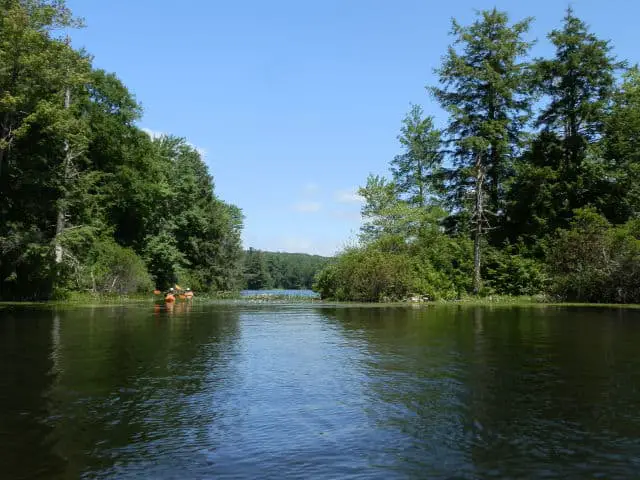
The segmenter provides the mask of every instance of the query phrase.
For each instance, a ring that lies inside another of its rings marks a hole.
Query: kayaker
[[[175,302],[175,300],[174,289],[172,288],[171,287],[165,296],[165,302],[167,303],[171,303]]]

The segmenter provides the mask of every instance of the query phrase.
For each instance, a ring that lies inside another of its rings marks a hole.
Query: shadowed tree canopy
[[[239,209],[220,200],[214,193],[213,180],[200,154],[183,139],[168,136],[153,140],[135,125],[143,110],[117,76],[92,67],[89,56],[71,48],[68,41],[55,33],[81,25],[61,0],[1,0],[0,5],[0,299],[46,299],[76,291],[127,293],[152,290],[154,284],[162,288],[179,281],[199,290],[228,290],[238,288],[242,280],[240,233],[243,219]]]

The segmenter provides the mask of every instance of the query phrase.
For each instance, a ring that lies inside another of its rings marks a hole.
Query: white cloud
[[[357,193],[355,189],[351,190],[342,190],[335,192],[334,197],[335,201],[339,203],[351,204],[360,203],[364,203],[364,198]]]
[[[322,204],[318,202],[300,202],[293,205],[293,210],[304,213],[314,213],[320,211],[322,207]]]

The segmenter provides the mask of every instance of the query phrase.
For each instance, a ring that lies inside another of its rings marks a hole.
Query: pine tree
[[[429,89],[451,117],[447,132],[455,167],[451,174],[454,207],[466,211],[472,222],[475,247],[474,292],[480,290],[480,244],[487,225],[487,211],[500,215],[503,205],[505,180],[512,165],[513,156],[520,144],[523,128],[529,117],[531,98],[529,94],[528,67],[523,61],[532,44],[522,39],[530,27],[531,18],[509,26],[508,14],[494,10],[481,12],[475,23],[465,27],[453,20],[452,33],[455,42],[449,49],[442,66],[437,70],[441,86]]]
[[[565,140],[567,161],[579,161],[587,144],[597,139],[602,132],[607,108],[615,89],[615,71],[623,66],[612,57],[610,43],[600,39],[590,31],[585,23],[575,16],[572,9],[568,7],[562,29],[552,31],[548,36],[556,50],[555,57],[551,59],[538,59],[534,65],[536,89],[549,101],[538,117],[535,125],[548,131],[552,131]]]
[[[586,24],[575,16],[569,7],[562,28],[551,32],[549,38],[556,49],[554,58],[536,60],[533,66],[535,90],[547,101],[534,123],[542,130],[533,140],[517,166],[517,178],[511,189],[509,204],[508,236],[513,240],[522,237],[533,245],[540,238],[553,232],[558,228],[568,228],[574,210],[591,204],[615,218],[617,208],[609,204],[618,195],[614,190],[618,187],[609,181],[613,176],[600,158],[600,145],[607,115],[615,90],[615,71],[624,66],[613,57],[610,44],[590,32]]]
[[[403,125],[398,139],[404,148],[404,153],[396,156],[391,163],[391,170],[396,185],[397,193],[404,197],[411,205],[424,208],[434,198],[442,192],[441,179],[442,181],[441,168],[443,156],[441,149],[441,132],[434,128],[433,117],[424,115],[421,106],[414,105],[403,121]]]

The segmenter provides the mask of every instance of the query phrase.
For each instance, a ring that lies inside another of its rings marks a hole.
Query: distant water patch
[[[313,298],[319,298],[319,294],[310,290],[279,290],[245,290],[241,291],[241,296],[251,296],[249,297],[258,296],[296,297]]]

